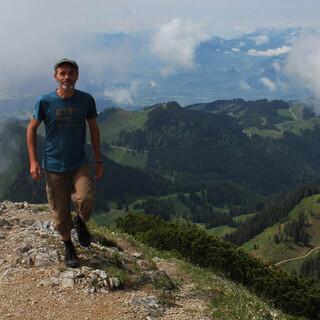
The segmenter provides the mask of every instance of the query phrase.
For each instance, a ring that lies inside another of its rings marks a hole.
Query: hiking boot
[[[85,223],[81,218],[79,215],[76,215],[74,219],[74,225],[78,238],[80,245],[84,247],[89,247],[91,244],[91,236],[87,228]]]
[[[71,246],[66,246],[65,249],[65,256],[64,260],[66,267],[75,268],[79,267],[80,264],[79,263],[76,251],[73,245]]]

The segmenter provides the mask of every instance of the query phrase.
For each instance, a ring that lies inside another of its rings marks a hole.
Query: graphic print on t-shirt
[[[68,107],[67,108],[61,109],[59,108],[55,110],[56,122],[57,126],[60,127],[64,126],[65,127],[75,127],[80,122],[76,120],[78,119],[73,119],[72,115],[76,112],[77,112],[77,109],[76,108]]]

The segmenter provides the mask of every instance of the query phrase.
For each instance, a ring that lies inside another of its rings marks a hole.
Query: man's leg
[[[73,177],[73,188],[72,199],[75,205],[77,215],[74,220],[75,228],[78,235],[79,241],[81,245],[86,247],[90,246],[91,242],[91,238],[90,234],[87,229],[85,224],[90,218],[92,210],[93,210],[95,193],[95,186],[89,172],[89,166],[85,165],[78,170]]]
[[[46,180],[46,186],[48,201],[50,206],[52,218],[54,223],[55,228],[61,236],[61,238],[65,245],[65,262],[66,266],[71,267],[78,267],[79,265],[77,258],[76,252],[71,240],[71,230],[73,227],[73,223],[71,215],[70,202],[71,193],[72,185],[72,175],[68,174],[55,173],[51,172],[45,172]]]
[[[70,201],[71,193],[71,177],[69,174],[65,174],[50,172],[46,172],[46,185],[47,195],[55,228],[61,236],[62,240],[70,240],[70,232],[73,226],[71,215]]]

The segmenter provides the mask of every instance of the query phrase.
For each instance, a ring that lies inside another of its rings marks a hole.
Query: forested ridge
[[[320,187],[316,185],[306,185],[300,187],[297,189],[288,193],[284,198],[279,200],[274,203],[269,203],[262,209],[260,213],[251,218],[246,221],[234,232],[226,235],[225,239],[239,245],[243,244],[262,232],[266,228],[271,226],[278,222],[284,222],[291,210],[304,198],[320,192]],[[288,231],[292,236],[292,232],[289,231],[291,225],[288,225]],[[298,226],[302,224],[300,223]]]
[[[122,130],[119,135],[117,145],[148,152],[148,167],[170,176],[179,177],[179,174],[188,174],[196,177],[204,183],[217,180],[227,180],[235,182],[264,195],[270,195],[285,191],[304,182],[317,178],[320,174],[319,167],[316,162],[320,155],[314,146],[320,135],[320,129],[306,130],[299,136],[289,132],[284,134],[283,139],[276,140],[255,135],[250,138],[243,133],[244,127],[237,119],[224,113],[211,113],[185,109],[173,102],[155,108],[148,113],[148,118],[144,127],[133,131]]]
[[[269,101],[266,99],[262,99],[254,101],[246,101],[242,99],[232,99],[230,100],[219,100],[208,103],[199,103],[185,107],[190,110],[194,110],[218,113],[226,113],[235,117],[240,124],[245,127],[251,127],[253,126],[261,129],[265,129],[269,128],[276,129],[275,124],[291,119],[285,116],[280,115],[278,111],[282,109],[289,109],[290,105],[286,102],[282,100],[273,100]],[[313,117],[314,113],[312,113]]]

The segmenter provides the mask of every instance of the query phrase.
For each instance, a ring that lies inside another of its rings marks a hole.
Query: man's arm
[[[32,178],[37,180],[41,178],[41,168],[38,162],[37,157],[37,130],[41,122],[35,119],[32,119],[29,124],[27,130],[27,145],[29,157],[30,167],[30,173],[32,177]]]
[[[103,173],[103,165],[100,150],[100,132],[95,117],[87,119],[87,120],[89,127],[91,142],[95,158],[95,169],[96,179],[100,179],[102,177]]]

